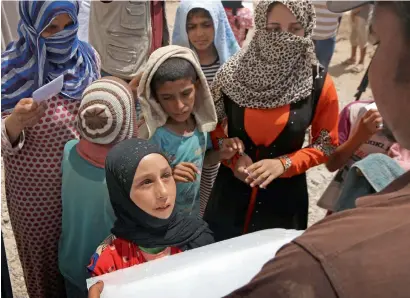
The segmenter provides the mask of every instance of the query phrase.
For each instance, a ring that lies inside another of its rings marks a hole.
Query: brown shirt
[[[358,200],[356,209],[338,213],[328,217],[310,228],[301,236],[282,248],[274,259],[265,264],[261,271],[250,283],[226,297],[260,297],[331,298],[335,297],[344,298],[399,298],[410,297],[410,173],[409,171],[378,194],[362,198]]]

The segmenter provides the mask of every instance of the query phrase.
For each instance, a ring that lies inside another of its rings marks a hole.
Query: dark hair
[[[151,81],[150,86],[155,97],[156,95],[156,89],[161,85],[169,81],[175,81],[183,79],[191,79],[192,83],[196,83],[198,75],[194,67],[188,60],[181,58],[174,57],[168,59],[161,64],[158,68],[153,77]]]
[[[208,10],[201,8],[193,8],[188,12],[187,19],[187,23],[192,17],[197,16],[208,18],[212,20],[212,16],[210,14]]]

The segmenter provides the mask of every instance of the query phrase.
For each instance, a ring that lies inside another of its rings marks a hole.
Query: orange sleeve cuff
[[[220,141],[226,138],[227,138],[227,136],[224,129],[224,123],[222,122],[223,123],[218,123],[218,124],[215,130],[210,133],[211,137],[211,139],[214,150],[219,150],[220,146]],[[239,154],[236,154],[234,157],[229,160],[223,160],[221,163],[226,166],[234,170],[236,163],[239,158]]]
[[[312,122],[311,135],[312,141],[310,145],[295,152],[281,157],[279,158],[284,166],[286,172],[280,177],[287,178],[304,173],[311,168],[326,162],[328,158],[334,151],[338,144],[338,130],[339,108],[337,93],[330,75],[327,75],[316,109],[316,111]]]

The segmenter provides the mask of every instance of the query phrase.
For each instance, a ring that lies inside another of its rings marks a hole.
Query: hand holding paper
[[[60,76],[45,85],[34,91],[32,96],[33,100],[39,103],[52,97],[60,93],[63,87],[64,79],[64,75],[60,75]]]

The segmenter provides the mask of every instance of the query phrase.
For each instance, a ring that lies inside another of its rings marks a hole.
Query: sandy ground
[[[338,92],[340,107],[341,109],[350,102],[354,100],[354,95],[364,73],[358,74],[354,74],[344,67],[339,64],[350,56],[350,45],[348,40],[349,30],[348,19],[346,15],[343,20],[339,33],[335,53],[329,71],[333,78]],[[13,234],[10,223],[5,199],[4,184],[4,178],[2,173],[2,227],[11,277],[14,295],[18,298],[28,297],[25,286],[24,280]],[[329,173],[324,166],[320,166],[308,171],[308,185],[310,197],[309,224],[310,225],[323,218],[325,212],[316,206],[317,201],[329,183],[334,174]],[[173,30],[173,21],[175,14],[177,3],[173,2],[167,2],[167,16],[169,20],[170,29]],[[371,93],[369,89],[361,98],[367,98],[371,97]],[[369,48],[369,54],[368,63],[373,50]]]

